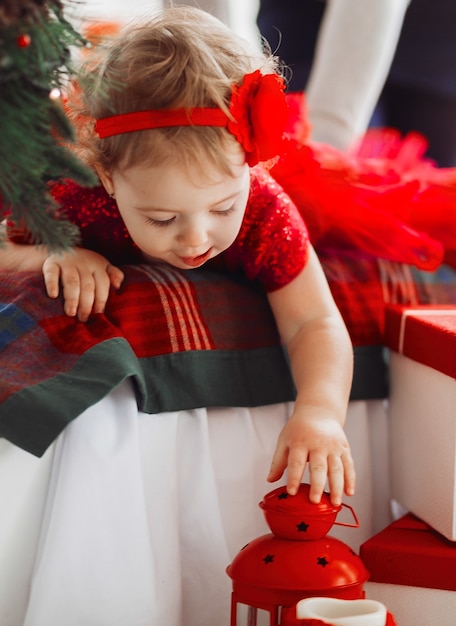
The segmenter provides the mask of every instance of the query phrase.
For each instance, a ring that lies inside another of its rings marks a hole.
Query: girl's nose
[[[180,243],[190,248],[198,249],[204,246],[208,241],[208,234],[206,229],[202,223],[191,223],[193,224],[188,224],[183,228],[179,234]]]

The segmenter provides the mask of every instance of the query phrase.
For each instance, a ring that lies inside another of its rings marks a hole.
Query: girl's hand
[[[50,298],[58,298],[60,282],[62,285],[65,313],[69,316],[73,317],[77,315],[78,319],[83,322],[87,321],[91,313],[103,313],[109,295],[110,287],[119,288],[124,278],[123,272],[118,268],[110,264],[106,258],[93,251],[81,248],[76,248],[68,252],[53,254],[47,257],[43,264],[42,269],[47,293]]]
[[[312,503],[319,503],[328,479],[331,501],[334,506],[340,506],[344,492],[348,495],[353,495],[355,486],[355,475],[354,464],[347,439],[340,423],[329,415],[324,415],[321,410],[307,408],[305,414],[302,408],[300,414],[295,411],[283,429],[279,437],[268,477],[268,482],[273,482],[279,479],[287,468],[287,490],[292,495],[296,494],[302,479],[307,462],[309,466],[310,492],[309,496]]]

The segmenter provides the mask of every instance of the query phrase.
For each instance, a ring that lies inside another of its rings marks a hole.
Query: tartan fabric
[[[18,274],[0,273],[1,289],[0,332],[2,343],[0,402],[4,402],[17,389],[36,384],[73,366],[82,354],[101,343],[116,338],[125,339],[138,359],[194,350],[245,350],[279,345],[279,341],[273,318],[263,293],[241,280],[235,282],[212,272],[197,270],[188,273],[163,265],[150,266],[125,266],[125,283],[118,292],[111,292],[105,315],[94,315],[85,325],[63,314],[62,301],[46,298],[41,275],[22,273]],[[213,288],[223,282],[223,288]],[[227,315],[226,311],[231,311],[231,320]]]
[[[113,292],[110,296],[105,315],[96,315],[85,325],[61,313],[39,320],[39,325],[46,333],[49,340],[61,354],[81,354],[98,343],[116,337],[125,337],[138,358],[150,357],[177,352],[196,350],[242,350],[277,345],[278,337],[272,314],[265,305],[266,300],[264,294],[244,281],[234,282],[215,273],[202,270],[189,274],[169,266],[159,265],[152,267],[142,266],[127,266],[125,283],[119,292]],[[222,290],[214,287],[223,281]],[[229,310],[231,318],[226,315]]]
[[[259,286],[240,277],[236,279],[205,269],[187,272],[164,265],[124,266],[126,278],[121,289],[111,294],[105,314],[93,316],[86,325],[64,315],[61,300],[51,300],[46,296],[41,274],[0,272],[0,435],[39,456],[66,425],[86,408],[102,398],[127,377],[132,379],[140,410],[151,413],[209,406],[251,406],[292,400],[295,392],[288,365],[264,291]]]
[[[354,346],[379,345],[384,344],[385,316],[385,305],[389,303],[410,306],[422,304],[456,304],[456,271],[448,266],[443,265],[434,272],[423,271],[412,266],[383,259],[366,258],[356,252],[336,250],[319,250],[318,254],[331,288],[333,296],[341,311],[353,342]]]
[[[0,305],[0,315],[2,319],[2,327],[0,331],[0,350],[1,350],[20,336],[32,327],[34,323],[33,319],[19,309],[12,303],[7,303]]]
[[[89,406],[100,400],[125,379],[131,378],[140,410],[150,413],[197,408],[203,406],[253,406],[293,400],[295,391],[289,368],[264,291],[259,286],[240,277],[226,276],[206,268],[186,272],[164,265],[124,266],[126,278],[121,290],[111,294],[105,314],[93,316],[86,325],[64,315],[61,299],[51,300],[46,296],[41,274],[0,272],[0,435],[34,454],[41,455],[67,424]],[[382,397],[386,394],[381,348],[383,340],[385,303],[416,304],[421,302],[456,303],[456,274],[446,267],[431,276],[392,262],[363,259],[351,252],[321,251],[320,257],[335,298],[345,319],[355,347],[355,378],[351,399]]]

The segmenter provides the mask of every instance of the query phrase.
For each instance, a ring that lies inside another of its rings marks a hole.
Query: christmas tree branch
[[[21,230],[27,232],[27,241],[46,245],[53,251],[65,249],[77,243],[78,233],[76,228],[55,215],[57,207],[49,193],[47,185],[49,181],[70,178],[84,184],[96,184],[96,175],[76,158],[70,147],[74,140],[73,129],[62,108],[60,95],[74,74],[71,57],[71,48],[85,46],[85,40],[64,17],[65,3],[59,1],[13,2],[2,2],[0,9],[0,156],[0,219],[7,217]]]

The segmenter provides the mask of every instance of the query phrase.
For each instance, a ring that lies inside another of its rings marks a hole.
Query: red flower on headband
[[[232,95],[229,109],[234,119],[228,122],[228,129],[245,149],[247,165],[252,166],[261,161],[265,161],[277,155],[280,151],[287,119],[287,105],[284,92],[285,86],[283,79],[275,74],[262,75],[259,70],[245,76],[241,85],[233,87]]]

